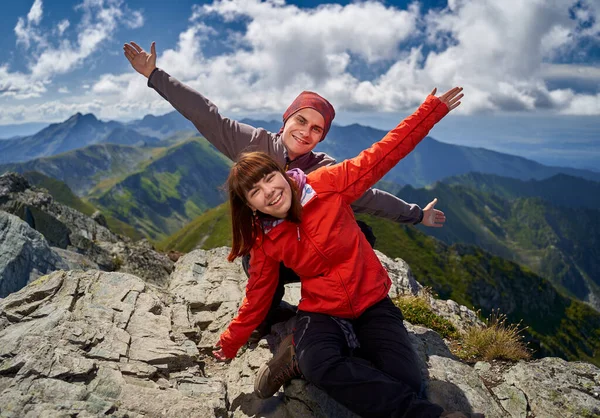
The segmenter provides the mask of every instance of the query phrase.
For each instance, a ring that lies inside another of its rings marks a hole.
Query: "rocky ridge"
[[[0,298],[23,287],[31,280],[46,272],[65,268],[74,269],[99,269],[105,271],[115,271],[128,272],[138,276],[149,282],[165,286],[173,267],[172,261],[165,255],[154,251],[150,243],[144,240],[133,242],[128,238],[115,234],[108,229],[104,217],[96,213],[94,219],[55,201],[53,197],[43,189],[32,187],[23,176],[13,173],[8,173],[0,176],[0,220],[5,226],[0,234],[0,248],[6,250],[20,248],[20,259],[27,260],[48,259],[43,268],[34,263],[26,263],[17,271],[7,271],[5,262],[0,262]],[[34,248],[49,247],[43,250],[52,255],[40,256]],[[24,226],[15,220],[6,215],[11,214],[21,219]],[[30,229],[40,233],[23,232]],[[39,244],[43,240],[46,244]]]
[[[0,300],[0,417],[74,416],[81,417],[107,416],[120,417],[198,416],[205,417],[354,417],[351,413],[304,380],[295,379],[272,399],[261,400],[253,395],[253,381],[258,368],[272,356],[264,339],[254,349],[243,349],[231,363],[216,362],[210,353],[218,337],[236,313],[244,291],[246,279],[240,264],[226,262],[227,247],[208,251],[197,250],[179,258],[165,288],[124,272],[78,271],[57,271],[41,277],[23,289]],[[447,409],[483,412],[488,417],[580,417],[600,415],[600,369],[590,364],[550,358],[513,364],[478,362],[474,368],[455,359],[442,338],[431,330],[406,323],[428,385],[429,397]],[[423,292],[405,262],[378,254],[394,281],[391,296]],[[450,301],[437,301],[438,313],[458,324],[477,319],[473,312]],[[299,296],[299,286],[289,286],[286,292],[287,301],[295,305]]]

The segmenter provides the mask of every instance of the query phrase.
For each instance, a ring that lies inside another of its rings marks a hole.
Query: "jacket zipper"
[[[355,311],[352,305],[352,302],[347,289],[343,280],[338,274],[339,279],[343,289],[345,293],[351,310],[354,317],[356,317]],[[304,234],[308,239],[318,254],[331,266],[331,264],[328,258],[322,253],[318,247],[314,242],[310,236],[309,234]],[[300,241],[300,227],[298,224],[297,228],[298,236],[298,241]]]

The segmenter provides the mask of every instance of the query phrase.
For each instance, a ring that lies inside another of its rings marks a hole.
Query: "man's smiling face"
[[[299,110],[295,113],[286,121],[282,135],[283,142],[288,152],[288,157],[293,160],[313,150],[320,141],[323,135],[325,123],[323,116],[318,112],[311,108],[305,108]]]

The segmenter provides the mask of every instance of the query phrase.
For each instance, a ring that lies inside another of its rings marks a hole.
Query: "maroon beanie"
[[[283,121],[284,125],[291,116],[298,111],[305,108],[311,108],[315,110],[323,116],[326,125],[323,128],[323,134],[320,142],[325,138],[331,126],[331,124],[335,116],[335,111],[332,105],[325,99],[316,93],[308,91],[304,91],[296,97],[296,98],[283,114]],[[279,132],[283,132],[283,126]]]

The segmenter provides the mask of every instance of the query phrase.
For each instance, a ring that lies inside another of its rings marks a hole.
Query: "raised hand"
[[[439,97],[440,100],[447,105],[450,112],[461,104],[460,100],[465,96],[462,93],[463,87],[454,87]],[[430,95],[435,95],[437,91],[437,88],[434,88]]]
[[[437,202],[437,198],[433,198],[435,199],[429,203],[423,210],[423,218],[421,224],[430,227],[442,227],[446,219],[443,212],[434,208],[434,207]]]
[[[156,67],[156,53],[155,42],[152,42],[150,54],[145,51],[139,45],[132,41],[128,44],[124,44],[123,48],[125,57],[127,58],[134,69],[141,74],[148,78],[152,72]]]

